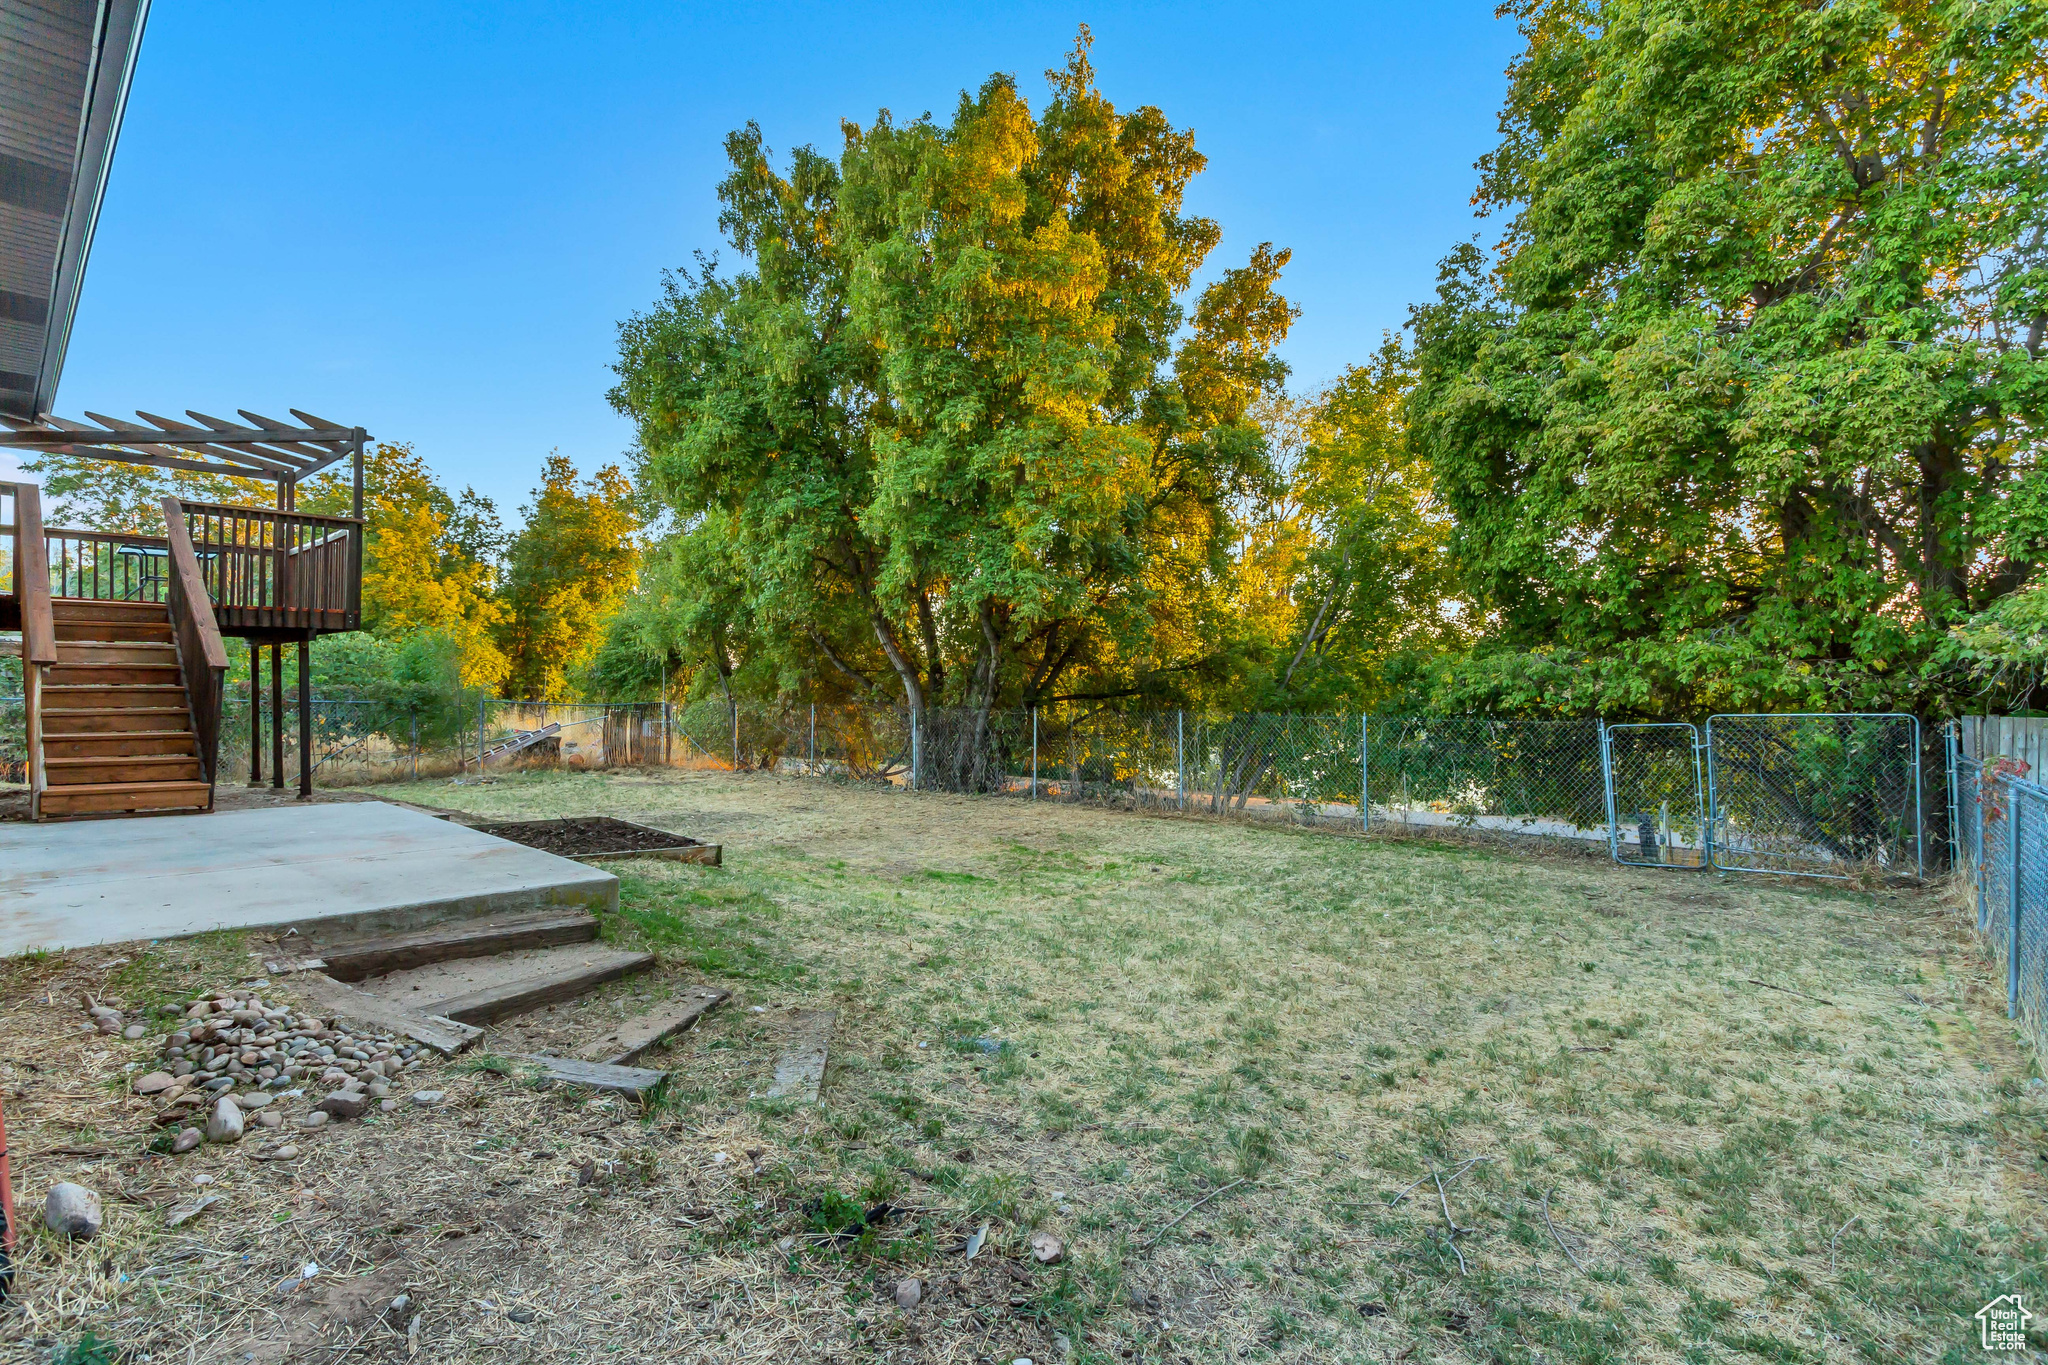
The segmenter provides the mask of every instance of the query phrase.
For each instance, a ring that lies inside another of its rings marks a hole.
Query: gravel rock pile
[[[283,1122],[282,1104],[317,1089],[331,1092],[296,1120],[305,1128],[360,1115],[367,1106],[390,1098],[392,1081],[426,1061],[424,1048],[392,1037],[351,1032],[330,1021],[270,1003],[253,991],[224,993],[197,1000],[185,1008],[165,1007],[179,1017],[163,1051],[164,1067],[134,1081],[135,1093],[158,1098],[166,1105],[157,1122],[164,1127],[206,1112],[209,1141],[239,1141],[243,1127],[221,1111],[222,1098],[257,1127],[274,1127]],[[199,1140],[190,1129],[178,1135],[176,1149],[187,1150]]]

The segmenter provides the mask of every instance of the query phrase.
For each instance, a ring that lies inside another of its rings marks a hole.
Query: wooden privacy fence
[[[1973,760],[2002,757],[2018,760],[2027,764],[2027,773],[2039,774],[2048,760],[2048,718],[2020,717],[1962,717],[1957,722],[1961,757]]]

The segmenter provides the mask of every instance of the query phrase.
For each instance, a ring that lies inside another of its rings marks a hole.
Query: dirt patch
[[[702,841],[618,819],[599,816],[536,821],[520,821],[481,824],[474,826],[481,832],[564,857],[598,857],[610,854],[655,851],[696,846]]]

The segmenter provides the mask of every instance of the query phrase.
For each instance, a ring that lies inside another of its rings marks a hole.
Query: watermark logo
[[[2020,1295],[2005,1295],[1991,1301],[1974,1315],[1979,1323],[1983,1349],[1987,1351],[2021,1351],[2026,1349],[2026,1328],[2033,1315],[2026,1309]]]

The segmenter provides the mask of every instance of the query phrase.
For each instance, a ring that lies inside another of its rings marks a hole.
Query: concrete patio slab
[[[48,824],[0,823],[0,955],[188,935],[216,929],[399,932],[477,915],[559,908],[616,909],[618,882],[609,873],[399,806],[364,800],[208,814]]]

